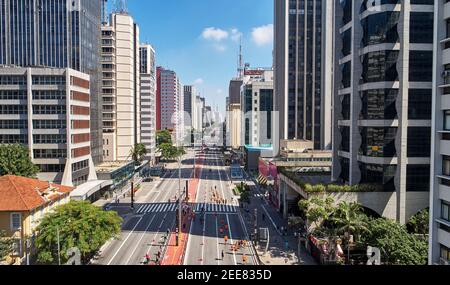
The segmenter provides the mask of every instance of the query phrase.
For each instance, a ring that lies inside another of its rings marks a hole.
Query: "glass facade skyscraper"
[[[404,224],[414,215],[428,205],[430,181],[430,150],[432,91],[433,35],[433,9],[434,1],[397,0],[381,1],[360,0],[356,1],[340,0],[334,2],[335,64],[333,142],[334,146],[333,175],[334,180],[351,185],[366,184],[379,186],[379,193],[391,193],[396,206],[391,209],[391,217]]]
[[[316,149],[327,149],[331,147],[331,113],[326,111],[331,108],[331,56],[330,52],[332,42],[331,33],[325,29],[325,23],[329,17],[331,9],[327,5],[328,1],[316,0],[281,0],[275,2],[275,76],[274,80],[275,92],[275,111],[279,111],[280,119],[280,131],[281,139],[301,139],[313,141]]]
[[[90,75],[91,109],[91,143],[93,159],[95,163],[101,162],[102,156],[102,117],[99,111],[100,69],[100,44],[102,0],[0,0],[0,65],[31,67],[36,66],[63,68],[71,68]]]

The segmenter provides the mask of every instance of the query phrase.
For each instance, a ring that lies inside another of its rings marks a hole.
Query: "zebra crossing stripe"
[[[147,206],[146,204],[142,210],[143,213],[146,213],[148,209],[151,205],[152,204],[147,204]]]
[[[137,211],[137,214],[141,213],[142,210],[144,206],[143,204],[142,207],[141,205]]]
[[[147,207],[146,212],[151,212],[155,206],[155,204],[149,204],[148,209]]]

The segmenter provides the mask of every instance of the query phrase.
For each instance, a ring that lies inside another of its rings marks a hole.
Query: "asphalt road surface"
[[[256,264],[255,256],[251,247],[248,242],[249,238],[241,215],[238,208],[238,202],[231,189],[231,184],[228,173],[219,152],[207,154],[205,161],[206,164],[203,169],[197,196],[197,200],[193,207],[197,214],[195,220],[191,225],[189,238],[184,261],[184,265],[227,265]],[[238,241],[245,241],[248,246],[243,246],[238,250],[234,252],[230,246]],[[225,236],[229,237],[227,243],[225,243]],[[243,259],[247,259],[245,263]]]
[[[249,238],[245,224],[238,208],[238,202],[231,189],[231,184],[227,170],[223,163],[220,152],[212,151],[205,153],[200,176],[195,203],[189,204],[196,215],[189,228],[189,235],[183,262],[186,265],[251,265],[257,263],[253,249],[248,242]],[[152,264],[156,261],[157,252],[161,253],[159,260],[163,259],[167,244],[167,231],[172,232],[176,225],[176,206],[175,198],[179,194],[178,164],[173,164],[168,166],[171,171],[156,185],[145,184],[137,197],[134,212],[126,220],[122,227],[122,232],[118,238],[109,242],[101,249],[100,255],[92,264],[107,265],[144,265],[145,257],[148,253]],[[185,156],[181,171],[183,190],[186,182],[193,175],[193,151]],[[232,244],[243,240],[243,246],[236,250],[232,250]],[[128,203],[111,206],[112,210],[129,207]],[[225,236],[229,237],[225,244]]]
[[[177,205],[175,197],[179,197],[179,178],[178,167],[175,169],[173,164],[172,168],[161,181],[160,185],[156,185],[149,189],[148,185],[144,185],[141,191],[143,196],[136,199],[134,214],[122,225],[122,232],[118,239],[108,242],[102,249],[99,257],[92,263],[103,265],[137,265],[144,264],[146,253],[150,256],[151,262],[155,262],[158,251],[163,255],[166,248],[167,240],[167,231],[172,232],[175,226],[176,218],[176,209]],[[182,179],[181,188],[183,190],[187,179],[191,177],[193,172],[193,164],[190,163],[182,165],[181,172]],[[123,207],[129,207],[129,203],[121,205],[116,205],[110,208],[113,210]],[[189,153],[183,158],[188,160],[193,158],[193,153]]]

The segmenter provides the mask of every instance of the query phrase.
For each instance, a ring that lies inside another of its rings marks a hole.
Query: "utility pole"
[[[134,182],[131,182],[131,209],[134,210]]]

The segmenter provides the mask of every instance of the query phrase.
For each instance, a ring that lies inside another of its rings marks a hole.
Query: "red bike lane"
[[[174,230],[172,233],[168,244],[168,248],[162,261],[161,265],[183,265],[184,256],[187,246],[189,235],[189,231],[191,224],[191,219],[188,214],[182,217],[182,224],[186,225],[181,230],[179,236],[179,244],[180,245],[176,246],[176,233]],[[199,177],[200,177],[202,170],[201,166],[203,163],[203,158],[200,158],[197,162],[195,166],[195,178],[191,178],[188,184],[189,199],[188,203],[195,203],[197,194],[197,192],[200,181]]]

